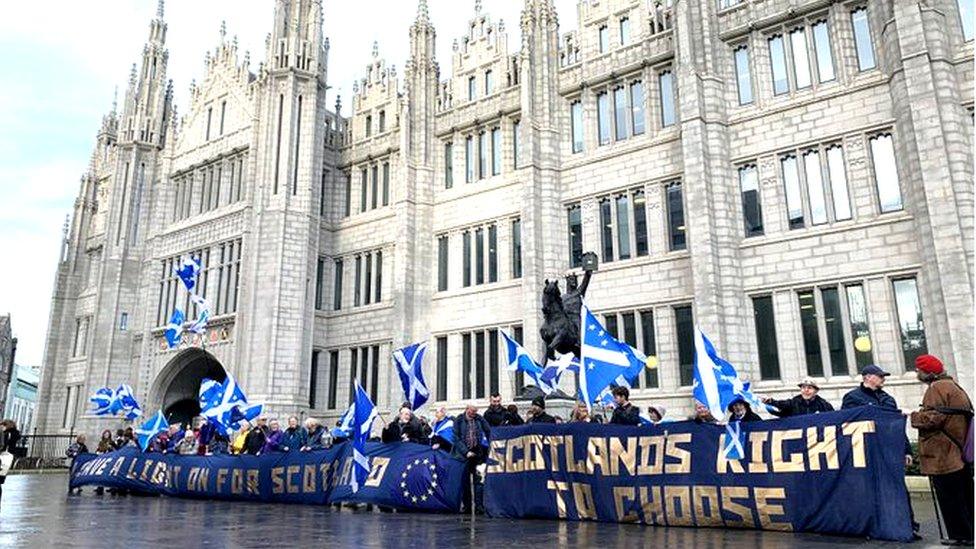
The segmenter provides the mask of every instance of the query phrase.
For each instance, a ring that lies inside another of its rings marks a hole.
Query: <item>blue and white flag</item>
[[[411,403],[412,409],[416,410],[429,400],[429,392],[422,373],[422,365],[427,346],[427,341],[406,346],[393,352],[393,357],[404,392],[406,401]]]
[[[197,306],[197,317],[187,329],[187,331],[198,334],[205,333],[209,319],[211,315],[211,306],[209,301],[205,298],[196,294],[190,294],[191,301]]]
[[[695,400],[708,407],[713,417],[718,419],[724,416],[729,405],[735,400],[740,398],[756,409],[767,409],[760,399],[751,392],[750,383],[741,381],[735,367],[719,356],[711,342],[700,329],[696,327],[694,364],[693,395]]]
[[[334,438],[349,438],[351,435],[353,422],[355,414],[355,402],[352,402],[340,418],[337,426],[331,430],[331,433]]]
[[[169,322],[166,327],[164,334],[169,348],[174,348],[179,344],[183,329],[183,325],[185,321],[185,316],[182,310],[177,308],[174,311]]]
[[[204,378],[201,383],[199,390],[199,401],[201,410],[208,410],[220,404],[223,393],[223,383],[209,378]]]
[[[532,379],[537,387],[543,391],[547,395],[553,391],[558,383],[558,372],[556,367],[544,369],[533,360],[522,346],[506,333],[501,331],[506,346],[508,366],[509,371],[522,371]],[[548,376],[543,375],[547,373],[552,374]]]
[[[228,374],[220,389],[220,397],[218,401],[211,392],[215,390],[211,384],[207,385],[208,397],[206,403],[201,397],[201,414],[213,422],[219,433],[225,436],[239,427],[241,421],[245,419],[249,421],[259,416],[263,410],[263,405],[259,404],[253,405],[248,402],[244,393],[232,375]],[[201,383],[201,392],[205,389]]]
[[[445,417],[434,425],[432,433],[433,436],[437,436],[453,444],[455,440],[454,435],[454,422],[452,417]]]
[[[126,384],[122,384],[114,391],[114,397],[109,409],[112,415],[121,413],[124,418],[128,420],[134,420],[142,415],[142,410],[135,398],[131,387]]]
[[[167,430],[169,425],[161,409],[157,414],[141,425],[134,430],[138,444],[143,451],[145,451],[151,439],[158,434]]]
[[[88,399],[95,405],[91,412],[95,415],[99,416],[106,415],[113,415],[112,406],[115,399],[115,392],[110,387],[104,387],[99,389]]]
[[[188,292],[192,292],[196,284],[196,278],[202,267],[201,260],[196,257],[188,256],[183,258],[179,267],[174,269],[176,274],[182,281]]]
[[[635,349],[611,336],[583,302],[581,309],[581,342],[579,383],[581,396],[588,407],[597,399],[604,390],[612,384],[627,385],[636,377],[644,366],[644,360]]]
[[[351,484],[353,492],[357,492],[365,482],[370,472],[370,461],[366,454],[366,443],[369,437],[373,421],[378,418],[374,404],[357,380],[354,417],[352,427],[353,471]]]
[[[723,436],[723,447],[720,451],[724,453],[725,458],[729,460],[740,460],[744,458],[744,453],[745,433],[741,432],[741,421],[733,421],[726,425],[726,432]]]

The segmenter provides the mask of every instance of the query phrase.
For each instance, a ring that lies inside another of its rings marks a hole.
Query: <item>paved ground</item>
[[[862,539],[735,530],[674,528],[558,521],[497,519],[421,514],[383,514],[298,505],[236,503],[156,497],[131,497],[95,496],[88,487],[81,496],[66,496],[66,474],[8,476],[0,503],[0,547],[54,548],[116,547],[130,549],[149,546],[188,549],[199,547],[412,547],[456,549],[467,547],[511,549],[516,542],[519,549],[558,547],[648,547],[749,548],[776,549],[790,547],[812,548],[840,545],[848,547],[900,547],[894,543],[869,542]],[[938,538],[930,499],[918,498],[914,506],[927,540],[910,546],[916,548],[937,545]]]

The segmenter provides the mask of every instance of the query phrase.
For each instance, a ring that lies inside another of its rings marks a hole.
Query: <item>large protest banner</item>
[[[397,508],[439,512],[456,512],[459,507],[464,463],[453,459],[447,453],[412,443],[381,444],[372,442],[366,446],[372,470],[364,485],[355,493],[351,488],[352,449],[350,443],[343,443],[326,450],[269,454],[264,456],[186,456],[146,453],[132,447],[101,455],[85,454],[78,457],[72,465],[69,484],[73,488],[89,485],[119,488],[149,494],[164,494],[168,496],[249,501],[321,504],[348,502],[369,503]]]
[[[733,527],[855,535],[909,542],[912,537],[908,497],[904,481],[904,417],[896,412],[866,407],[850,410],[741,425],[740,445],[729,454],[725,450],[733,430],[725,426],[683,422],[644,427],[585,424],[525,426],[493,430],[485,491],[487,512],[492,516],[611,521],[674,526]]]

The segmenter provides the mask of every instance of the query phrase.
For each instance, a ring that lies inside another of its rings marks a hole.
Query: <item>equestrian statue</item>
[[[596,255],[588,252],[584,257],[584,274],[582,283],[578,284],[577,274],[571,273],[565,277],[566,293],[562,294],[557,280],[546,280],[542,298],[542,310],[544,321],[540,329],[540,335],[546,345],[545,353],[540,365],[544,368],[550,359],[555,359],[557,354],[572,354],[579,359],[580,353],[580,318],[582,302],[593,272],[596,268]]]

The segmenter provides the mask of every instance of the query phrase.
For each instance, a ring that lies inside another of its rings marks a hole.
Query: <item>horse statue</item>
[[[566,277],[567,294],[562,294],[557,280],[545,280],[545,286],[542,299],[542,310],[544,321],[539,333],[546,344],[545,354],[541,363],[543,369],[550,359],[555,359],[555,353],[566,354],[572,354],[578,358],[580,354],[580,317],[582,301],[592,273],[587,271],[581,284],[577,287],[577,278],[575,274],[571,274]]]

